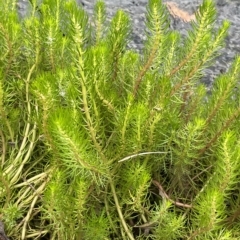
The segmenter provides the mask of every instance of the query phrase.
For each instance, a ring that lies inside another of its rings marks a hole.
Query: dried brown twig
[[[152,180],[152,182],[157,188],[158,186],[159,191],[159,195],[164,199],[168,199],[170,202],[179,207],[190,208],[192,208],[192,205],[186,204],[184,204],[180,202],[172,200],[167,194],[164,190],[160,183],[158,181],[154,180]],[[148,222],[141,225],[135,225],[134,228],[140,228],[145,229],[145,232],[147,232],[147,234],[150,229],[155,227],[158,223],[155,221],[153,222]]]
[[[163,199],[168,199],[170,202],[179,207],[190,208],[192,208],[192,205],[186,204],[176,201],[175,201],[171,199],[170,198],[164,190],[160,183],[158,181],[154,180],[152,180],[152,183],[156,186],[158,187],[159,191],[159,195],[162,196]]]

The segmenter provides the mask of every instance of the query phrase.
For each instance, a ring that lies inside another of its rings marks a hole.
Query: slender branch
[[[119,203],[116,193],[114,184],[111,178],[110,180],[110,184],[111,190],[113,194],[114,200],[116,205],[117,211],[119,215],[121,223],[122,223],[124,229],[128,236],[130,240],[134,240],[134,238],[127,225],[123,216],[120,205],[119,204]]]
[[[29,85],[31,77],[36,67],[36,62],[31,68],[29,71],[26,81],[26,93],[27,111],[28,111],[27,116],[27,122],[25,128],[24,136],[19,150],[17,155],[15,158],[15,163],[17,163],[22,156],[23,156],[26,144],[29,137],[30,127],[31,109],[31,105],[29,99]],[[7,174],[9,174],[16,165],[17,164],[11,164],[9,168],[4,172]],[[36,127],[36,122],[35,125]],[[15,179],[15,176],[14,177]]]
[[[41,193],[45,187],[47,182],[47,181],[45,182],[39,187],[35,193],[31,204],[28,212],[24,220],[24,222],[22,230],[22,236],[21,234],[22,239],[25,239],[26,233],[26,231],[27,225],[30,220],[31,215],[34,207],[40,195],[39,193]]]
[[[175,201],[171,199],[170,198],[164,190],[160,183],[155,180],[152,180],[152,182],[154,185],[158,187],[159,191],[159,195],[163,197],[164,198],[168,199],[170,202],[179,207],[192,208],[192,205],[186,204],[176,201]]]
[[[133,158],[140,156],[146,155],[159,154],[163,154],[167,152],[142,152],[144,153],[139,153],[131,155],[120,160],[117,162],[121,162],[126,161]]]
[[[150,58],[149,56],[147,63],[143,66],[143,68],[138,75],[134,88],[134,92],[133,93],[134,97],[136,97],[138,90],[142,81],[142,79],[145,74],[150,67],[153,61],[158,48],[157,49],[157,44],[154,44],[155,47],[152,50],[150,54]]]
[[[98,141],[96,136],[97,134],[95,129],[93,126],[93,120],[91,116],[89,106],[87,94],[88,92],[86,86],[86,81],[87,83],[86,76],[84,70],[85,66],[84,65],[84,61],[82,57],[84,53],[80,44],[82,43],[82,39],[81,38],[82,36],[80,32],[80,38],[78,35],[76,38],[76,52],[78,56],[78,70],[80,74],[80,80],[82,92],[83,104],[84,111],[86,118],[87,125],[93,142],[98,152],[104,161],[105,157],[103,153],[102,148]],[[76,31],[77,31],[81,32],[82,30],[79,25],[75,22],[77,21],[73,19],[73,21],[76,25]]]
[[[225,122],[219,131],[217,131],[210,141],[201,149],[200,148],[199,155],[201,155],[202,154],[214,144],[222,133],[223,133],[223,131],[229,127],[233,121],[237,118],[240,113],[240,108],[238,108],[236,112]]]
[[[2,169],[5,162],[6,150],[6,145],[4,136],[2,131],[0,129],[0,133],[2,144],[2,154],[1,158],[2,158],[1,165]]]

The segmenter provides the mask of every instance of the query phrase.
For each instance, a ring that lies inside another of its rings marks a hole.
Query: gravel
[[[205,72],[205,76],[203,80],[209,87],[220,72],[225,72],[229,67],[236,54],[240,52],[240,0],[216,0],[217,15],[216,26],[219,26],[223,20],[228,19],[231,24],[228,37],[226,39],[226,46],[221,52],[222,54],[216,60],[212,67],[208,68]],[[128,46],[140,52],[143,47],[143,43],[145,39],[144,29],[145,13],[148,0],[105,0],[108,19],[111,19],[119,8],[122,9],[130,15],[132,22],[132,37]],[[171,0],[171,2],[175,2],[179,8],[192,14],[197,10],[202,1],[203,0]],[[179,31],[183,36],[187,36],[187,30],[191,28],[190,23],[182,21],[181,19],[171,17],[171,28]],[[78,4],[82,4],[83,8],[87,11],[90,17],[91,17],[96,0],[76,0]],[[19,0],[18,6],[19,8],[19,13],[21,17],[26,16],[28,12],[29,6],[28,0]]]

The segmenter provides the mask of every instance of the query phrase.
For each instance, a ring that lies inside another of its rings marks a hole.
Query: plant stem
[[[114,199],[118,213],[122,224],[124,229],[126,232],[130,240],[134,240],[134,238],[127,225],[123,216],[120,205],[119,204],[115,189],[115,187],[112,179],[110,179],[110,182],[111,190],[113,194]]]

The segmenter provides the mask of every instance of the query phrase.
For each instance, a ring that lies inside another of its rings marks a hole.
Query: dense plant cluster
[[[106,20],[105,4],[101,1],[97,2],[92,20],[74,1],[54,0],[44,0],[38,5],[36,0],[31,1],[32,7],[27,18],[20,20],[16,10],[16,1],[9,0],[0,2],[0,151],[1,155],[0,182],[0,220],[5,223],[5,233],[13,239],[82,239],[86,240],[123,239],[173,239],[203,240],[210,239],[240,239],[240,184],[240,96],[239,91],[240,57],[236,57],[229,71],[216,78],[210,95],[200,80],[204,69],[210,66],[223,46],[229,25],[225,20],[217,30],[214,24],[216,17],[216,10],[211,0],[203,0],[187,38],[182,39],[179,33],[169,28],[169,18],[165,7],[160,0],[149,0],[146,15],[146,37],[145,48],[141,55],[127,47],[131,31],[131,23],[127,14],[119,10],[109,24]]]

